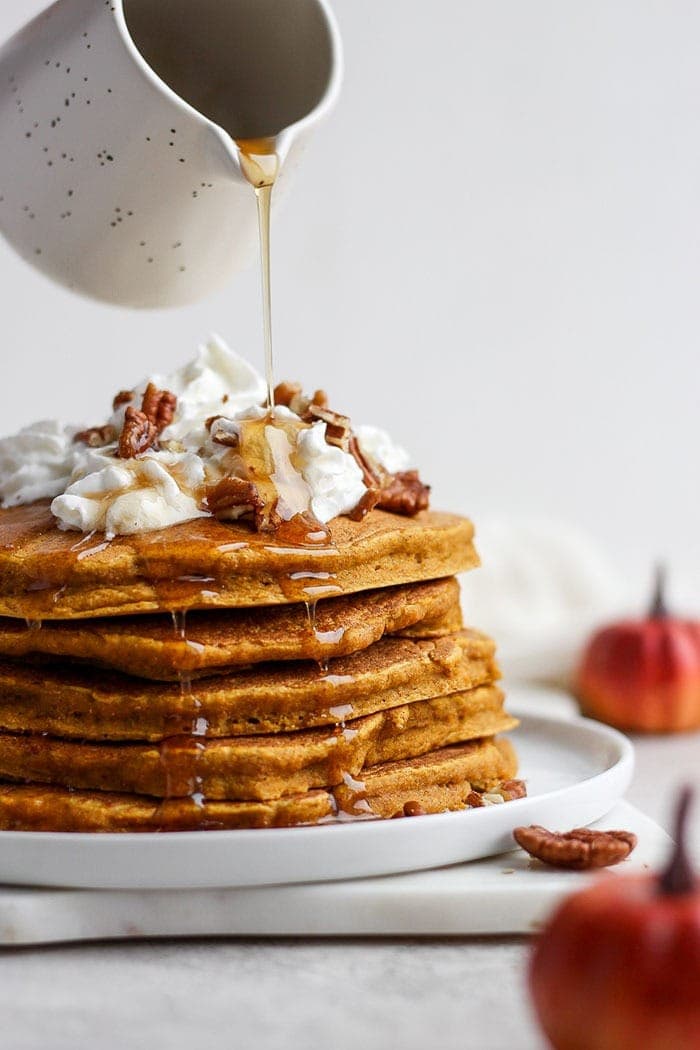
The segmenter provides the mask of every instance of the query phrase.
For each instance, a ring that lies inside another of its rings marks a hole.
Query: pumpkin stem
[[[664,619],[668,616],[668,612],[665,601],[666,582],[667,574],[665,565],[661,564],[656,565],[654,579],[654,590],[649,615],[650,619]]]
[[[681,792],[677,804],[675,824],[675,845],[668,866],[661,876],[659,883],[662,894],[667,895],[680,895],[692,892],[696,884],[696,878],[687,852],[686,837],[687,815],[693,799],[693,789],[686,786]]]

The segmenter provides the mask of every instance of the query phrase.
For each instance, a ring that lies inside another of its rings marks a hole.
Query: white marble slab
[[[121,891],[66,890],[7,887],[0,889],[0,946],[112,939],[212,936],[407,936],[526,933],[535,929],[556,902],[592,876],[551,870],[531,861],[520,850],[485,860],[434,870],[387,877],[333,882],[219,890]],[[611,870],[615,873],[657,867],[668,852],[670,840],[658,825],[627,803],[621,801],[596,827],[628,829],[639,835],[639,845],[629,861]]]

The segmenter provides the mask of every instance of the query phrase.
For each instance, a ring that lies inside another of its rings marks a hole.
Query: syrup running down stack
[[[409,816],[501,803],[524,793],[511,744],[500,735],[518,724],[506,712],[491,640],[463,626],[455,574],[477,566],[470,521],[428,509],[428,491],[402,451],[380,429],[352,426],[348,418],[331,410],[322,390],[307,398],[296,385],[277,386],[271,411],[266,381],[216,340],[182,371],[117,394],[109,421],[85,430],[42,422],[0,442],[0,773],[0,829],[94,831],[214,830]]]

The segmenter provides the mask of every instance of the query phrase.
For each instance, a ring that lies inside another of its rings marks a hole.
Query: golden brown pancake
[[[473,545],[473,526],[467,519],[428,510],[409,518],[374,509],[359,523],[342,516],[331,523],[332,546],[287,548],[276,543],[274,535],[255,533],[247,525],[202,518],[156,532],[117,537],[107,544],[103,535],[88,536],[59,530],[46,501],[0,511],[0,615],[30,619],[68,619],[199,608],[269,606],[451,576],[479,564]]]
[[[412,637],[438,637],[458,631],[462,626],[458,581],[453,578],[375,590],[318,602],[314,615],[304,604],[246,610],[236,609],[190,613],[184,622],[174,622],[169,614],[70,621],[47,621],[40,627],[13,619],[0,617],[0,654],[14,658],[35,654],[78,659],[149,679],[176,680],[181,673],[196,677],[215,673],[237,666],[262,662],[308,659],[327,660],[366,648],[386,634],[407,633]]]
[[[176,684],[148,681],[85,667],[42,666],[0,660],[0,731],[46,733],[65,738],[150,741],[191,731],[194,720],[205,718],[211,738],[280,732],[333,724],[343,718],[358,717],[404,704],[492,683],[499,675],[490,638],[468,629],[455,635],[424,641],[385,637],[367,649],[330,662],[326,673],[312,663],[263,664],[234,674],[204,678],[192,684],[191,691]]]
[[[464,808],[471,789],[490,790],[514,776],[518,765],[512,747],[507,741],[487,739],[443,748],[414,759],[387,763],[364,770],[362,778],[331,792],[320,789],[267,801],[208,801],[198,807],[190,799],[174,799],[164,803],[144,796],[103,792],[73,791],[63,788],[38,785],[0,785],[0,830],[76,832],[110,832],[277,827],[316,822],[334,817],[339,810],[359,816],[391,817],[402,810],[405,804],[412,801],[428,813]]]
[[[209,800],[263,800],[342,784],[345,777],[359,778],[365,767],[418,756],[451,744],[494,735],[514,728],[518,722],[503,712],[503,693],[494,686],[413,703],[346,722],[336,727],[281,734],[206,740],[200,737],[178,738],[161,744],[77,742],[35,735],[0,734],[0,780],[42,783],[81,789],[142,794],[164,798],[185,797],[201,791]]]

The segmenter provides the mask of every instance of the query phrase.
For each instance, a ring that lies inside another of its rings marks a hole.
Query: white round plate
[[[511,701],[509,708],[523,720],[513,736],[520,760],[519,776],[527,781],[528,797],[501,805],[399,820],[369,821],[292,828],[160,834],[87,834],[0,832],[0,883],[20,885],[65,886],[99,889],[169,889],[249,886],[321,881],[382,875],[438,867],[497,854],[513,849],[512,828],[535,822],[561,831],[588,824],[605,815],[626,790],[632,777],[634,758],[631,743],[621,734],[592,720],[554,718],[526,713]]]

